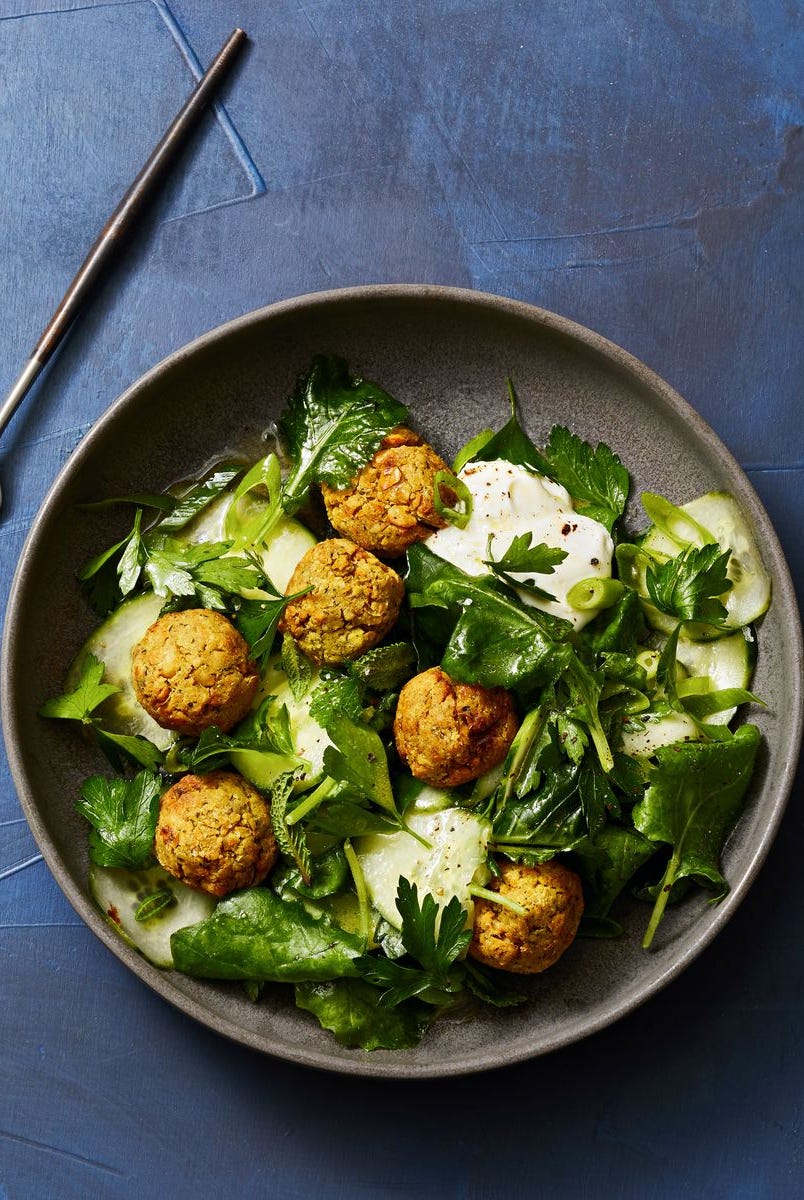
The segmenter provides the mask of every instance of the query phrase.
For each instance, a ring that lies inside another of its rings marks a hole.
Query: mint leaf
[[[46,701],[39,710],[39,714],[45,717],[77,720],[90,725],[90,716],[107,698],[121,691],[119,687],[101,682],[105,668],[104,664],[92,654],[87,654],[82,666],[80,678],[76,686],[72,691]]]
[[[279,422],[280,434],[289,457],[294,464],[282,487],[282,503],[286,512],[292,513],[305,501],[312,482],[323,481],[337,488],[345,488],[377,450],[383,437],[407,419],[408,409],[375,384],[350,375],[345,360],[336,356],[315,356],[308,376],[300,378]]]
[[[719,598],[733,587],[726,573],[731,550],[722,551],[718,544],[709,544],[702,547],[690,547],[662,564],[649,563],[646,575],[647,589],[652,602],[660,611],[680,620],[694,620],[721,626],[727,615],[725,607]]]
[[[158,817],[161,782],[157,775],[144,769],[132,779],[111,779],[97,775],[86,780],[81,789],[81,799],[76,802],[76,808],[91,824],[89,847],[91,861],[100,866],[138,868],[147,865],[152,861],[154,836]]]
[[[605,443],[599,443],[596,449],[563,426],[554,426],[544,453],[545,465],[544,472],[566,488],[573,499],[576,511],[599,521],[610,530],[624,511],[630,485],[629,474],[615,453]]]

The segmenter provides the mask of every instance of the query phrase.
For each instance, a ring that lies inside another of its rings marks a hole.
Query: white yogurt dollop
[[[609,533],[601,523],[575,512],[568,492],[560,485],[544,477],[502,460],[468,463],[458,474],[472,494],[472,514],[464,530],[452,525],[438,531],[428,539],[427,545],[434,553],[472,575],[488,574],[484,560],[501,558],[516,535],[530,532],[532,547],[541,543],[566,551],[567,557],[549,574],[537,575],[527,572],[511,578],[534,579],[537,585],[555,597],[554,601],[542,600],[524,588],[515,590],[524,603],[568,620],[579,630],[594,616],[595,612],[579,612],[567,605],[567,593],[576,582],[593,577],[609,578],[614,547]],[[489,536],[492,540],[490,556],[488,552]]]

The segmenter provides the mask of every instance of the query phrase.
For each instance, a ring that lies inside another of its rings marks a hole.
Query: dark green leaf
[[[165,756],[164,752],[160,750],[149,740],[141,735],[127,735],[110,732],[95,725],[94,730],[98,743],[114,768],[121,771],[125,769],[128,759],[154,772],[163,764]]]
[[[592,847],[578,846],[575,852],[580,860],[586,904],[585,912],[588,917],[606,918],[614,902],[637,872],[656,853],[656,845],[635,830],[624,826],[608,825],[598,832]]]
[[[324,728],[338,713],[354,723],[361,723],[363,718],[363,706],[362,691],[358,680],[351,675],[338,674],[330,672],[322,677],[313,694],[310,705],[310,716]]]
[[[321,983],[302,983],[296,985],[296,1006],[310,1012],[317,1018],[322,1027],[331,1031],[340,1044],[368,1051],[378,1049],[406,1049],[417,1045],[431,1020],[431,1010],[419,1002],[412,1001],[392,1009],[378,1006],[379,990],[364,980],[343,979]]]
[[[512,578],[512,575],[533,572],[537,574],[553,574],[556,566],[566,558],[568,552],[542,543],[532,546],[532,534],[527,532],[515,536],[501,558],[485,560],[485,565],[512,588],[524,588],[543,600],[555,600],[554,595],[541,587],[532,578]],[[489,538],[489,554],[492,550],[492,538]]]
[[[194,977],[207,978],[284,982],[318,981],[357,975],[355,960],[362,952],[362,940],[344,931],[325,916],[313,918],[299,901],[281,899],[269,888],[254,888],[231,895],[220,902],[211,917],[197,924],[177,931],[170,938],[175,969]]]
[[[603,442],[594,448],[564,427],[554,426],[543,455],[546,461],[545,473],[565,487],[573,499],[576,511],[599,521],[610,530],[624,511],[630,484],[629,475],[617,456]]]
[[[629,655],[634,655],[645,638],[647,632],[643,607],[636,592],[628,589],[617,604],[601,613],[584,631],[584,639],[589,641],[595,650],[620,652]]]
[[[741,811],[761,736],[756,726],[744,725],[727,741],[681,743],[657,750],[657,764],[644,798],[633,810],[634,826],[649,840],[670,845],[672,852],[645,941],[648,946],[661,918],[670,890],[679,879],[689,877],[714,890],[718,898],[726,892],[728,886],[720,871],[719,859],[723,844]]]
[[[324,767],[327,774],[333,779],[347,783],[359,797],[364,797],[388,813],[398,817],[391,785],[385,748],[378,734],[364,725],[357,724],[341,713],[336,711],[329,715],[324,726],[333,744],[327,747],[324,754]]]
[[[507,382],[511,411],[511,417],[505,426],[476,449],[472,456],[475,461],[490,461],[501,459],[539,473],[546,473],[547,465],[543,456],[537,449],[520,424],[517,415],[517,400],[513,385],[510,378]]]
[[[105,668],[103,663],[91,654],[87,654],[82,664],[80,677],[73,691],[61,695],[47,700],[39,710],[39,714],[45,717],[77,720],[87,724],[92,713],[109,697],[120,692],[119,687],[101,682]]]
[[[306,500],[311,483],[323,480],[335,488],[345,488],[376,451],[383,437],[406,420],[408,409],[375,384],[350,375],[345,360],[336,356],[315,356],[308,376],[300,378],[279,423],[280,434],[293,465],[283,485],[282,495],[284,509],[291,514]]]
[[[362,655],[348,666],[351,673],[369,690],[377,693],[397,690],[416,672],[416,655],[413,646],[405,641],[377,647]]]
[[[309,692],[312,681],[312,664],[299,650],[296,642],[290,634],[285,634],[282,641],[281,654],[281,667],[287,677],[293,698],[298,701],[303,699]]]
[[[76,802],[76,808],[92,826],[89,839],[90,859],[99,866],[136,868],[143,867],[152,861],[154,836],[158,817],[161,782],[158,776],[144,769],[132,779],[111,779],[97,775],[87,779],[81,787],[81,799]]]
[[[680,620],[694,620],[717,625],[722,624],[727,614],[720,597],[733,586],[726,573],[731,550],[722,551],[717,543],[698,547],[691,547],[661,564],[652,563],[647,566],[646,585],[653,604],[661,611]]]
[[[235,622],[239,631],[248,643],[255,661],[263,664],[271,651],[276,634],[278,624],[287,605],[294,596],[283,596],[264,599],[249,598],[243,599],[239,606]]]

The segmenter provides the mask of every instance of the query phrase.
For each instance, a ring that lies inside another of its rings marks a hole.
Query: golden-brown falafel
[[[307,552],[296,566],[288,586],[289,594],[311,587],[311,591],[288,604],[279,625],[280,632],[289,632],[305,655],[319,665],[336,665],[355,658],[377,645],[396,622],[405,588],[399,575],[372,554],[346,539],[336,538],[318,543]]]
[[[525,916],[499,904],[483,899],[476,899],[472,940],[468,952],[476,960],[490,967],[518,974],[534,974],[545,970],[554,964],[569,947],[576,935],[584,907],[581,882],[576,872],[553,860],[533,867],[507,862],[500,862],[501,876],[487,884],[490,889],[521,905],[526,911]]]
[[[393,730],[397,751],[415,777],[437,787],[455,787],[478,778],[503,760],[518,729],[518,721],[511,695],[504,689],[455,682],[438,666],[416,675],[405,685],[400,694]]]
[[[185,775],[162,796],[154,844],[156,857],[165,870],[189,886],[221,898],[236,889],[256,885],[265,878],[277,861],[278,850],[271,822],[269,806],[259,791],[238,774],[230,771],[215,771],[205,776]]]
[[[148,629],[132,651],[132,681],[138,701],[160,726],[195,737],[214,724],[226,733],[246,715],[259,687],[259,672],[250,658],[248,645],[229,620],[220,613],[207,609],[189,609],[160,616]]]
[[[338,491],[323,483],[322,493],[331,523],[338,532],[364,548],[389,558],[399,557],[414,543],[424,539],[447,524],[436,510],[434,500],[434,479],[437,472],[448,469],[447,464],[420,436],[400,426],[384,438],[378,451],[347,488]]]

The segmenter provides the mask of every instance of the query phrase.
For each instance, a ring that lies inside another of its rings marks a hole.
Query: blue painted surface
[[[440,0],[272,2],[0,0],[0,272],[6,297],[0,335],[0,392],[8,386],[104,218],[191,84],[193,66],[207,61],[233,25],[243,24],[254,41],[219,113],[209,116],[172,188],[0,445],[0,604],[33,514],[62,463],[113,397],[162,356],[218,322],[282,296],[362,282],[428,280],[498,291],[552,308],[599,330],[643,358],[679,388],[743,462],[776,524],[801,589],[804,454],[800,312],[802,268],[801,20],[797,5],[765,0],[667,0],[639,7],[622,0]],[[258,1057],[201,1029],[148,992],[81,925],[44,868],[20,812],[3,757],[0,767],[0,1197],[269,1196],[472,1198],[495,1196],[776,1198],[804,1194],[802,1001],[804,924],[798,883],[804,852],[800,785],[764,871],[738,914],[706,954],[671,988],[614,1028],[554,1056],[484,1077],[412,1086],[343,1081]]]

